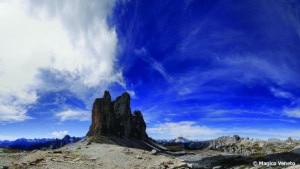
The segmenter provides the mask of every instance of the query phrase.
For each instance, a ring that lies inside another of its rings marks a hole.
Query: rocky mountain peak
[[[130,104],[130,95],[126,92],[124,93],[113,101],[111,101],[111,97],[109,92],[105,90],[103,98],[99,98],[95,99],[93,106],[92,113],[92,122],[89,130],[87,134],[88,137],[99,136],[106,136],[129,137],[135,137],[141,139],[148,138],[146,131],[146,124],[140,111],[135,111],[132,115]]]
[[[177,143],[184,143],[189,141],[189,140],[183,137],[177,137],[174,142]]]
[[[103,98],[106,99],[111,99],[111,95],[110,95],[109,91],[105,91],[104,94]]]

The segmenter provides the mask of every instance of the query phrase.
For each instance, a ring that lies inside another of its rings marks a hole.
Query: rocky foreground
[[[192,168],[181,159],[170,156],[159,154],[155,151],[147,151],[139,149],[125,147],[111,144],[107,144],[91,143],[85,140],[68,145],[59,149],[53,150],[49,150],[41,151],[41,150],[29,152],[18,156],[0,156],[1,161],[0,167],[6,166],[10,168],[17,169],[21,168],[44,169],[46,168],[51,169],[78,169],[87,168],[91,169],[95,168],[116,169],[116,168],[125,169],[143,169],[141,168],[149,169],[172,168]],[[6,164],[1,162],[6,161]]]
[[[186,155],[176,156],[163,154],[156,151],[147,151],[139,149],[126,147],[113,144],[99,143],[94,143],[88,142],[86,139],[76,143],[67,145],[59,149],[53,150],[40,150],[28,152],[12,153],[4,153],[0,154],[0,168],[19,169],[23,168],[44,169],[69,169],[90,168],[88,169],[98,168],[113,169],[117,168],[126,169],[155,169],[180,168],[184,169],[189,168],[210,168],[216,169],[227,168],[244,169],[271,168],[282,168],[295,169],[300,168],[300,150],[298,146],[293,150],[289,152],[274,154],[260,158],[256,158],[223,152],[212,150],[200,150],[186,151]],[[255,165],[254,161],[258,163],[261,161],[268,162],[279,162],[277,161],[288,162],[290,161],[295,162],[295,165],[268,165]]]

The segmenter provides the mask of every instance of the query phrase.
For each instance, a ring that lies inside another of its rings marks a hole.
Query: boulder
[[[150,153],[152,154],[150,155],[157,155],[157,150],[153,149]]]

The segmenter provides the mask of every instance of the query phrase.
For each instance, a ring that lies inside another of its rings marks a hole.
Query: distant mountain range
[[[85,137],[72,137],[68,135],[67,134],[64,138],[60,139],[48,138],[35,139],[31,139],[21,138],[13,141],[3,140],[5,141],[0,141],[0,146],[3,147],[8,147],[12,149],[26,150],[43,149],[56,149],[61,147],[67,144],[74,143],[79,141]]]
[[[189,140],[189,139],[182,137],[176,137],[178,138],[168,140],[164,139],[163,140],[161,139],[155,140],[156,142],[161,144],[165,146],[181,146],[182,148],[189,149],[201,149],[207,146],[208,142],[208,141]]]
[[[248,137],[243,138],[237,135],[231,136],[233,137],[228,136],[224,136],[214,139],[203,141],[191,140],[181,137],[175,139],[167,140],[156,140],[156,142],[161,144],[169,148],[177,150],[180,149],[209,150],[215,150],[227,153],[238,154],[246,156],[259,157],[271,154],[278,153],[293,151],[295,147],[300,146],[300,140],[293,139],[290,137],[286,140],[281,140],[273,138],[266,140],[255,139],[251,139]]]
[[[156,139],[155,141],[161,144],[171,144],[175,143],[173,144],[187,143],[191,142],[195,142],[197,141],[187,139],[187,138],[182,137],[178,137],[174,139],[168,139],[170,140],[166,139]]]

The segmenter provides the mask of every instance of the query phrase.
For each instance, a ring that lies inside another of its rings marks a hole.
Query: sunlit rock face
[[[111,101],[111,97],[109,92],[105,90],[103,98],[99,98],[95,99],[93,106],[92,113],[92,122],[89,130],[86,136],[109,136],[109,135],[121,137],[135,137],[141,139],[148,138],[146,131],[146,124],[140,111],[135,111],[134,114],[131,114],[130,101],[130,95],[126,92],[121,95],[122,96],[117,97],[115,101]]]

